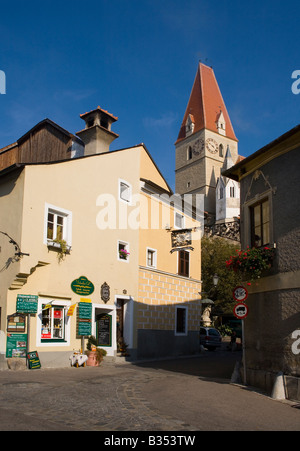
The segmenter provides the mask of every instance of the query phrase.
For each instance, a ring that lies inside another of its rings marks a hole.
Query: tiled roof
[[[205,128],[217,132],[217,126],[216,122],[222,110],[226,125],[226,136],[237,141],[225,104],[212,68],[200,63],[199,64],[197,72],[187,107],[185,113],[177,140],[178,142],[186,137],[185,127],[188,116],[190,114],[195,118],[195,125],[193,133],[195,133]]]
[[[118,120],[118,117],[116,117],[107,111],[103,109],[99,106],[97,108],[88,112],[81,114],[80,115],[81,119],[82,118],[87,115],[93,112],[98,111],[105,113],[105,114],[110,116],[110,117],[116,121]]]

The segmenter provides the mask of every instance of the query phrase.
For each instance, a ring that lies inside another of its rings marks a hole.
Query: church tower
[[[204,210],[216,220],[216,186],[225,162],[225,157],[228,150],[234,165],[238,159],[238,141],[235,134],[222,96],[212,68],[199,63],[193,86],[175,146],[176,151],[175,192],[181,194],[194,194],[199,193],[204,195]]]

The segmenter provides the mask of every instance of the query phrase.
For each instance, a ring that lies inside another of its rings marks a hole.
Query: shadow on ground
[[[160,360],[136,363],[135,365],[142,368],[149,368],[196,376],[203,378],[208,378],[220,382],[219,379],[223,379],[230,380],[235,366],[236,362],[241,360],[242,356],[242,352],[230,352],[222,350],[213,352],[206,351],[198,356],[190,356],[164,360]]]

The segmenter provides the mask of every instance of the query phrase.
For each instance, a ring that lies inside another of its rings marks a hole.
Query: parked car
[[[200,327],[200,345],[201,345],[211,351],[214,351],[216,348],[221,347],[222,342],[222,338],[221,335],[217,329],[209,327]]]

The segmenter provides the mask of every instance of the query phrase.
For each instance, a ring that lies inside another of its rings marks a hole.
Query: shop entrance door
[[[116,329],[117,337],[117,348],[118,352],[122,352],[124,345],[124,300],[120,299],[117,299],[116,319],[117,325]]]

